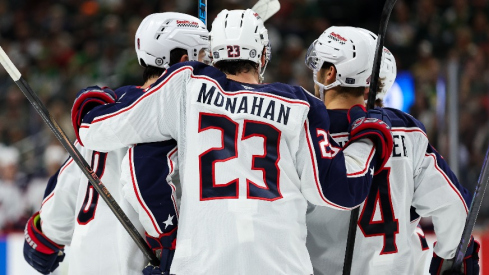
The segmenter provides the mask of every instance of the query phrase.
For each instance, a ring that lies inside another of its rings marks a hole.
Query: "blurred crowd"
[[[151,12],[178,11],[197,16],[197,0],[191,0],[87,0],[2,0],[0,4],[0,44],[11,58],[69,137],[74,141],[69,112],[76,92],[83,87],[94,85],[115,87],[131,84],[142,84],[142,70],[138,64],[134,50],[134,34],[141,20]],[[448,126],[455,123],[459,124],[459,180],[473,192],[489,140],[489,21],[489,0],[398,0],[389,23],[386,44],[396,58],[399,72],[408,71],[414,76],[415,100],[409,112],[424,123],[433,145],[446,157],[450,153]],[[27,217],[39,209],[47,180],[65,160],[67,155],[4,70],[0,68],[0,231],[22,230]],[[265,79],[268,83],[276,81],[300,85],[309,90],[313,90],[311,73],[303,64],[305,52],[312,41],[331,25],[349,25],[367,28],[376,34],[384,1],[324,0],[280,0],[282,9],[266,23],[272,44],[272,60],[267,69]],[[450,121],[447,116],[451,110],[439,104],[439,84],[448,79],[447,68],[450,62],[457,65],[456,77],[457,81],[459,117],[458,121]],[[251,8],[256,0],[209,0],[209,23],[221,9]],[[489,220],[489,198],[486,198],[479,220],[479,226]]]

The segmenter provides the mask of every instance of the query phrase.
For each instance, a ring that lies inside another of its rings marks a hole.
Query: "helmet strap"
[[[259,68],[259,82],[260,84],[263,83],[264,79],[264,74],[269,61],[269,60],[266,59],[265,62],[264,66]]]
[[[324,92],[328,90],[337,86],[341,85],[341,83],[338,79],[332,83],[327,85],[325,85],[321,83],[317,80],[317,71],[314,71],[313,76],[314,83],[319,86],[319,92],[321,101],[324,102]]]

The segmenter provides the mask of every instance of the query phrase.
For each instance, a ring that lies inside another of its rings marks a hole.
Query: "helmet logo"
[[[355,84],[355,79],[351,78],[346,78],[345,82],[347,83],[345,84]]]
[[[186,27],[195,28],[199,28],[199,24],[198,23],[194,21],[182,20],[176,20],[177,24],[177,27]]]
[[[328,39],[329,38],[336,41],[342,43],[340,44],[345,44],[343,43],[347,42],[347,39],[338,34],[337,34],[333,32],[330,32],[332,33],[328,35]]]
[[[213,58],[219,59],[219,52],[215,51],[214,53],[213,51]]]
[[[257,50],[253,49],[249,52],[249,56],[252,58],[254,58],[256,55],[256,51]]]
[[[163,59],[161,58],[157,58],[155,59],[155,63],[158,67],[159,66],[163,65]]]

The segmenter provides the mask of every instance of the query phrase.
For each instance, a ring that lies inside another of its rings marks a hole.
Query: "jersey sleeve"
[[[344,149],[340,149],[336,144],[328,132],[329,126],[329,119],[325,106],[312,105],[299,138],[305,141],[300,143],[298,155],[298,167],[302,185],[302,191],[308,201],[317,205],[321,205],[343,210],[350,210],[360,205],[366,198],[370,188],[374,170],[375,161],[374,157],[375,149],[372,142],[368,139],[362,139],[351,144]]]
[[[192,71],[193,66],[177,66],[178,64],[168,69],[153,85],[144,92],[126,95],[116,103],[98,106],[90,111],[83,119],[79,132],[81,140],[86,147],[97,151],[106,152],[140,143],[170,140],[176,135],[181,105],[180,97],[185,94],[186,83]]]
[[[163,142],[140,144],[130,148],[123,160],[121,169],[122,173],[121,179],[123,194],[127,201],[131,204],[138,214],[141,223],[148,234],[156,238],[175,229],[178,223],[178,213],[176,199],[176,189],[171,180],[177,169],[177,146],[176,141],[171,140]]]
[[[413,201],[413,205],[420,216],[425,217],[431,216],[437,238],[437,243],[434,249],[435,253],[439,256],[446,259],[453,258],[455,253],[456,248],[460,241],[465,222],[468,212],[468,206],[471,202],[471,197],[469,193],[458,181],[446,162],[441,156],[428,142],[427,138],[423,135],[418,143],[420,150],[417,163],[415,163],[415,187]]]
[[[80,169],[71,157],[70,157],[52,177],[48,181],[40,211],[41,221],[41,227],[44,234],[53,241],[62,245],[69,245],[71,241],[75,224],[74,224],[76,212],[76,205],[78,189],[80,184],[80,180],[85,177]],[[84,148],[79,144],[75,142],[75,146],[83,155]]]

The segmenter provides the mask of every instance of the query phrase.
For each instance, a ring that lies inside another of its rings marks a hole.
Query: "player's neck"
[[[238,82],[250,84],[259,84],[259,80],[258,73],[249,71],[251,72],[241,73],[239,73],[235,75],[230,74],[226,74],[226,76],[227,78]]]
[[[145,82],[143,86],[141,86],[142,89],[146,89],[147,88],[151,85],[156,82],[156,80],[160,77],[154,77],[150,78]]]
[[[358,97],[354,97],[347,95],[341,94],[341,95],[336,93],[336,91],[329,91],[325,93],[325,98],[324,102],[328,110],[329,109],[350,109],[352,106],[357,105],[365,105],[365,102],[363,96]]]

